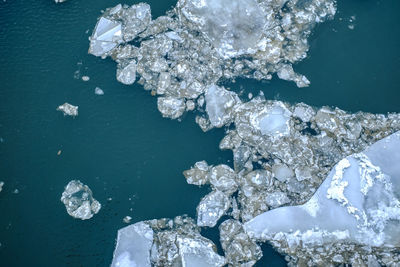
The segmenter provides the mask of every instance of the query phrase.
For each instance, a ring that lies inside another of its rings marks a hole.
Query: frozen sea
[[[57,5],[51,0],[0,0],[0,180],[5,182],[0,198],[0,266],[108,266],[111,262],[117,230],[125,225],[122,220],[128,214],[136,221],[187,214],[194,217],[197,203],[210,189],[187,185],[182,173],[197,161],[205,159],[211,164],[224,163],[230,164],[231,153],[218,150],[218,144],[223,135],[223,129],[216,129],[204,134],[195,123],[193,114],[189,114],[180,122],[162,118],[156,107],[156,100],[138,84],[126,87],[115,80],[115,63],[88,55],[88,39],[101,11],[120,2],[115,0],[71,0]],[[311,87],[299,89],[292,83],[276,79],[266,82],[242,80],[226,85],[237,91],[257,93],[262,90],[268,99],[277,99],[293,103],[302,102],[317,106],[327,105],[336,106],[349,111],[388,112],[400,112],[400,0],[339,0],[336,18],[317,27],[310,39],[311,46],[308,58],[295,66],[296,71],[307,76],[311,82]],[[102,205],[101,211],[88,221],[76,220],[69,216],[60,200],[65,185],[72,179],[79,179],[91,188],[95,197]],[[284,258],[267,245],[263,245],[264,256],[257,266],[285,266]],[[152,8],[153,17],[161,15],[175,4],[175,0],[147,0]],[[79,106],[79,116],[75,118],[65,117],[55,108],[65,102]],[[217,230],[208,230],[203,234],[217,242]],[[91,80],[74,79],[74,75],[89,76]],[[94,94],[96,86],[104,90],[104,95]],[[128,5],[139,1],[122,1]]]

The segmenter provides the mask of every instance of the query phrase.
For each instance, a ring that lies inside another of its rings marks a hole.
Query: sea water
[[[127,215],[132,217],[132,222],[184,214],[195,217],[195,209],[199,201],[210,189],[188,185],[181,172],[203,158],[210,164],[225,163],[231,165],[232,152],[220,151],[217,146],[223,135],[223,129],[215,129],[204,134],[195,123],[193,114],[188,114],[179,122],[162,118],[156,107],[156,99],[139,85],[125,86],[115,80],[115,63],[110,60],[103,60],[87,54],[89,37],[101,10],[121,2],[117,0],[71,0],[57,5],[51,0],[2,0],[0,4],[0,181],[6,182],[0,194],[0,266],[108,266],[111,262],[117,230],[126,225],[122,220]],[[354,112],[359,110],[376,113],[389,112],[400,112],[400,34],[400,0],[339,0],[335,20],[318,25],[310,39],[309,57],[293,67],[296,71],[307,76],[311,83],[310,87],[299,89],[292,83],[274,78],[270,81],[239,80],[224,85],[238,92],[257,94],[261,89],[268,99],[277,99],[292,103],[301,102],[316,106],[330,105]],[[90,186],[94,196],[102,205],[102,209],[91,220],[83,221],[69,217],[60,198],[66,184],[75,178]],[[285,266],[284,258],[265,243],[263,247],[264,256],[257,266]],[[161,15],[176,3],[172,0],[148,0],[154,17]],[[65,117],[55,109],[65,102],[79,106],[79,116],[75,118]],[[215,242],[219,239],[217,228],[201,232]],[[94,94],[96,86],[104,90],[104,95]],[[130,6],[139,1],[122,1]],[[89,81],[84,82],[81,76],[89,76]]]

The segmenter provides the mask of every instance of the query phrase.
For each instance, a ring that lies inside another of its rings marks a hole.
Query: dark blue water
[[[180,122],[163,119],[156,109],[156,99],[143,90],[140,85],[125,86],[115,81],[115,63],[88,55],[88,38],[102,9],[115,5],[120,1],[102,0],[73,0],[57,5],[51,0],[8,0],[0,2],[0,139],[0,180],[6,183],[0,195],[0,266],[107,266],[111,261],[117,229],[124,226],[122,218],[128,214],[135,221],[187,214],[194,217],[198,200],[210,190],[187,185],[181,172],[197,161],[205,159],[211,164],[230,163],[231,153],[218,150],[218,144],[223,135],[222,128],[204,134],[194,122],[194,116],[189,114]],[[318,26],[310,40],[311,46],[308,58],[294,67],[309,78],[312,84],[309,88],[297,89],[293,83],[273,79],[269,82],[242,80],[229,86],[255,92],[263,90],[267,97],[292,102],[303,101],[312,105],[333,105],[350,111],[400,112],[399,98],[400,62],[400,16],[400,0],[341,0],[338,4],[338,13],[334,21]],[[76,220],[69,216],[59,199],[65,185],[72,179],[79,179],[90,187],[103,206],[99,214],[87,221]],[[265,244],[264,257],[258,266],[281,266],[285,264],[282,257]],[[75,119],[64,117],[54,109],[65,101],[79,106],[80,115]],[[176,2],[171,0],[148,0],[154,17],[161,15]],[[81,74],[90,76],[89,83],[74,79],[74,74],[79,68]],[[356,15],[354,31],[348,28],[349,18]],[[105,96],[96,96],[93,89],[97,86],[104,90]],[[204,233],[216,241],[217,231],[210,230]],[[124,1],[130,5],[136,1]]]

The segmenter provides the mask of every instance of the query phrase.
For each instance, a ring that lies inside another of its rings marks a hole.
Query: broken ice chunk
[[[216,166],[211,169],[209,177],[210,181],[214,188],[225,193],[229,195],[233,193],[237,190],[238,186],[236,181],[237,177],[236,173],[229,166],[222,164]]]
[[[363,152],[348,157],[340,161],[332,170],[327,178],[318,189],[311,199],[303,205],[279,208],[261,214],[245,224],[246,232],[258,239],[280,241],[291,240],[291,245],[300,244],[307,247],[329,243],[349,241],[360,245],[390,247],[400,245],[400,188],[400,132],[397,132],[375,143]]]
[[[289,133],[290,128],[289,123],[291,112],[287,109],[283,103],[277,102],[269,109],[265,109],[259,114],[256,122],[258,127],[263,135],[271,135],[269,136],[278,135],[285,135]]]
[[[285,164],[274,164],[272,167],[272,171],[274,175],[275,178],[282,182],[284,182],[288,179],[294,176],[294,172]]]
[[[225,88],[216,86],[217,85],[211,85],[207,90],[205,95],[206,107],[206,111],[209,117],[211,124],[216,127],[221,127],[225,125],[229,120],[231,116],[232,108],[237,102],[237,97],[235,93],[227,91]]]
[[[177,240],[180,256],[181,254],[182,267],[212,267],[223,266],[225,263],[225,259],[221,256],[216,253],[213,248],[214,244],[208,240],[204,239],[198,239],[178,237]]]
[[[266,200],[267,205],[272,207],[275,208],[283,205],[289,203],[290,200],[284,192],[280,192],[278,191],[279,192],[268,193]]]
[[[132,60],[127,64],[118,64],[118,66],[116,76],[117,80],[122,83],[126,85],[130,85],[134,83],[136,79],[136,70],[137,68],[136,61]]]
[[[123,228],[118,231],[117,244],[113,256],[112,267],[151,267],[150,256],[150,252],[153,242],[153,231],[148,224],[143,222],[139,222]]]
[[[219,191],[213,191],[205,196],[200,202],[197,208],[197,217],[198,215],[197,224],[199,226],[203,226],[214,227],[219,219],[226,213],[230,206],[230,201],[227,195]]]
[[[305,87],[309,86],[310,82],[304,75],[301,75],[294,72],[292,65],[286,64],[284,64],[280,66],[281,67],[277,70],[277,74],[279,78],[285,80],[290,81],[294,81],[298,87]]]
[[[183,115],[184,112],[186,108],[186,105],[184,99],[171,97],[158,97],[157,104],[159,111],[162,113],[163,117],[167,117],[172,119],[176,119]]]
[[[232,266],[253,266],[262,256],[262,251],[259,245],[252,240],[250,238],[244,231],[242,225],[239,221],[230,219],[223,222],[219,227],[221,244],[224,251],[227,262]]]
[[[151,21],[151,11],[150,6],[146,3],[139,3],[128,8],[123,10],[121,18],[123,21],[123,37],[126,42],[132,41],[136,38],[138,34],[144,31],[148,26]]]
[[[118,45],[118,44],[123,42],[122,37],[121,27],[121,23],[102,17],[101,17],[96,26],[93,34],[90,39],[90,44],[89,53],[98,56],[104,56]]]
[[[315,115],[316,114],[313,108],[303,103],[298,103],[300,104],[297,104],[294,110],[293,115],[299,118],[304,122],[309,122]]]
[[[206,161],[201,161],[195,163],[194,167],[190,169],[183,172],[188,184],[201,185],[205,185],[208,181],[208,173],[210,168],[207,163]]]
[[[69,215],[75,218],[84,220],[92,218],[94,214],[98,213],[101,208],[101,204],[96,200],[92,197],[92,192],[88,186],[83,184],[78,180],[71,180],[67,185],[63,193],[62,192],[61,200],[64,204],[66,208]]]
[[[2,181],[0,181],[0,193],[2,191],[4,184],[4,182]]]
[[[256,0],[243,0],[239,1],[221,0],[217,1],[211,0],[205,0],[201,1],[195,0],[178,0],[178,6],[185,18],[192,22],[199,31],[203,33],[205,37],[209,39],[221,56],[225,58],[233,57],[244,54],[251,54],[256,52],[261,42],[262,33],[266,23],[265,18],[261,9]]]
[[[123,222],[129,224],[131,222],[132,218],[131,216],[126,216],[123,218]]]
[[[56,110],[58,111],[62,111],[65,117],[67,115],[70,116],[74,116],[72,117],[78,116],[78,106],[74,106],[68,103],[64,103],[64,104],[59,106]]]

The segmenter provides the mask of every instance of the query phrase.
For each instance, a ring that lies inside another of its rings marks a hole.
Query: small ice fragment
[[[82,76],[82,78],[81,79],[86,82],[87,81],[91,80],[90,79],[90,77],[88,76]]]
[[[62,111],[65,117],[67,115],[72,116],[74,117],[78,115],[78,106],[74,106],[68,103],[65,103],[61,105],[55,110],[60,111]]]
[[[0,181],[0,192],[1,192],[4,185],[4,182],[2,181]]]
[[[123,222],[129,224],[131,222],[132,218],[131,216],[126,216],[123,218]]]
[[[349,24],[348,27],[350,30],[354,30],[355,26],[353,24]]]
[[[95,89],[95,94],[98,95],[104,95],[104,92],[101,88],[97,87]]]
[[[67,1],[65,0],[55,0],[55,3],[61,3]]]
[[[13,192],[14,194],[18,194],[19,192],[18,188],[17,190],[16,188]]]
[[[92,197],[92,192],[88,186],[83,184],[78,180],[71,180],[67,185],[63,193],[62,192],[61,200],[64,204],[66,208],[69,215],[75,218],[80,218],[78,219],[84,220],[92,218],[94,214],[97,214],[101,208],[101,204],[96,200]]]

